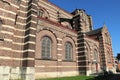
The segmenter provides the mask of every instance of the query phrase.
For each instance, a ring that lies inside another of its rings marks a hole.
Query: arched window
[[[90,56],[88,49],[89,48],[86,48],[86,52],[87,60],[89,60],[89,54]]]
[[[49,19],[50,16],[48,11],[44,8],[41,7],[38,11],[38,17],[40,17],[44,18]]]
[[[97,62],[98,62],[98,53],[96,49],[94,51],[94,61]]]
[[[41,47],[41,57],[44,59],[50,59],[51,57],[51,52],[52,42],[50,38],[46,36],[42,38]]]
[[[1,18],[0,19],[0,27],[3,23],[3,22]]]
[[[110,40],[108,34],[106,32],[105,37],[105,42],[108,43],[109,43]]]
[[[107,55],[108,59],[108,63],[111,63],[111,57],[109,53],[110,52],[107,53],[108,57]]]
[[[38,16],[41,17],[43,17],[44,11],[40,9],[38,12]]]
[[[65,47],[65,56],[66,60],[72,60],[72,56],[73,52],[72,54],[73,50],[72,45],[70,42],[66,42]]]
[[[0,30],[1,32],[3,21],[0,17]]]

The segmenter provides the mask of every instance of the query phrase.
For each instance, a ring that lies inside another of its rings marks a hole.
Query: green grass
[[[92,76],[87,77],[89,76],[75,76],[73,77],[68,77],[56,78],[44,79],[36,79],[39,80],[93,80],[95,78]]]

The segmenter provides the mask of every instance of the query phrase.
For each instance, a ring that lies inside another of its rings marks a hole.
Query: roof
[[[98,29],[87,32],[86,35],[93,35],[99,33],[100,33],[103,28],[103,27],[99,28]]]

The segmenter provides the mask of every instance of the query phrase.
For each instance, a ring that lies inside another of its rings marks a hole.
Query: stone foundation
[[[89,69],[86,73],[87,77],[88,76],[93,73],[92,72],[91,69],[90,71]]]
[[[0,66],[0,80],[9,80],[10,76],[10,67],[4,66]]]
[[[35,76],[36,79],[45,78],[51,78],[60,77],[73,76],[78,76],[80,74],[76,71],[71,71],[67,72],[44,72],[36,73]]]
[[[30,80],[34,80],[35,79],[34,75],[35,71],[34,73],[34,68],[31,67],[23,68],[18,67],[12,68],[5,66],[0,66],[0,80],[5,80],[14,79],[12,80],[17,79]]]

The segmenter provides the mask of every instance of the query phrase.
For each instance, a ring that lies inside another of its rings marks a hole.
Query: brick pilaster
[[[85,53],[85,40],[84,42],[85,34],[84,33],[78,32],[78,38],[77,42],[78,46],[77,44],[78,48],[78,69],[80,74],[86,74],[87,68],[87,63]]]

